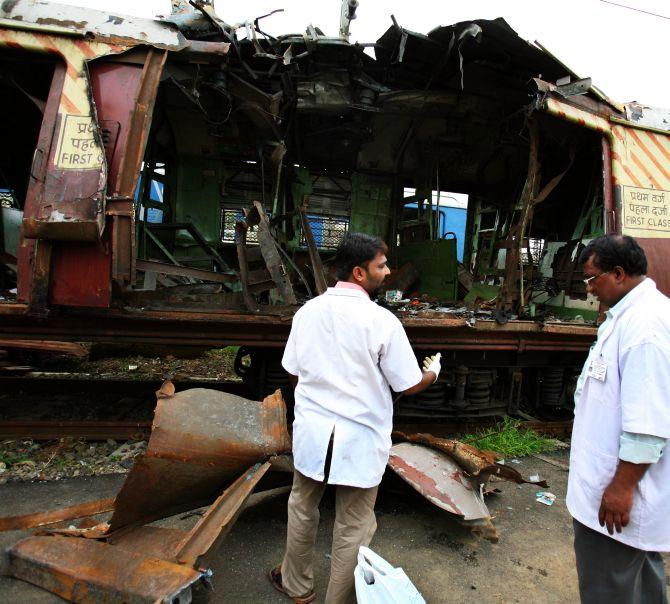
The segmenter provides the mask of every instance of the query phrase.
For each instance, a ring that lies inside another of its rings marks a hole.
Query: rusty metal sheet
[[[259,402],[226,393],[205,389],[190,389],[158,400],[151,434],[146,455],[138,458],[116,499],[114,514],[110,522],[112,532],[126,526],[168,516],[179,512],[211,503],[221,492],[225,486],[254,464],[263,461],[274,455],[290,452],[291,444],[286,425],[285,406],[279,390]]]
[[[289,452],[291,444],[286,427],[286,409],[279,390],[259,402],[208,389],[192,389],[176,394],[173,384],[168,379],[157,392],[158,403],[147,453],[137,461],[113,503],[114,513],[109,523],[84,523],[78,528],[42,529],[38,535],[20,542],[9,550],[9,575],[37,585],[73,602],[103,602],[117,603],[144,602],[190,602],[190,586],[203,575],[199,570],[245,508],[255,487],[272,465],[268,460]],[[110,507],[112,502],[107,500],[40,515],[0,519],[0,527],[16,528],[97,513]],[[154,520],[208,504],[218,497],[190,532],[141,525]],[[280,492],[258,493],[254,501],[264,501]]]
[[[88,353],[87,349],[83,345],[72,342],[65,342],[42,340],[22,340],[6,338],[0,338],[0,347],[7,349],[22,349],[53,352],[70,355],[77,357],[86,357]]]
[[[187,47],[188,42],[171,23],[87,8],[60,4],[53,2],[36,2],[32,0],[16,0],[3,3],[0,9],[0,26],[63,34],[71,36],[88,36],[102,41],[117,42],[122,41],[129,45],[140,44],[177,50]]]
[[[174,555],[180,544],[188,534],[185,530],[148,525],[134,528],[117,536],[108,537],[107,542],[121,550],[135,552],[147,556],[151,556],[174,562]]]
[[[519,484],[531,484],[548,488],[546,481],[535,481],[527,480],[516,470],[506,465],[498,464],[496,454],[489,451],[481,451],[476,448],[456,440],[439,438],[429,434],[418,434],[406,435],[400,432],[394,432],[393,437],[424,445],[446,454],[452,459],[471,477],[476,478],[478,483],[482,484],[486,482],[491,475]]]
[[[477,486],[468,479],[461,468],[444,453],[411,443],[398,443],[391,448],[388,465],[404,480],[435,505],[466,520],[473,520],[490,518],[490,513]]]
[[[44,526],[63,521],[87,517],[113,510],[114,498],[108,498],[74,505],[45,512],[40,512],[17,516],[11,516],[0,518],[0,532],[15,530],[22,530],[34,527]]]
[[[207,511],[180,544],[174,556],[177,562],[197,567],[210,550],[214,548],[229,531],[243,509],[244,504],[255,487],[271,466],[268,461],[263,464],[258,464],[242,475],[225,491]]]
[[[53,244],[53,258],[51,262],[51,271],[49,283],[48,300],[50,305],[95,308],[107,308],[111,301],[112,286],[110,273],[111,259],[109,241],[109,231],[103,235],[103,243],[58,242]],[[37,247],[44,245],[44,241],[40,240]]]
[[[99,541],[59,536],[36,536],[20,541],[8,551],[10,575],[48,590],[70,601],[84,603],[112,602],[143,603],[190,602],[190,586],[201,577],[201,573],[191,568],[128,550],[120,556],[116,547]]]
[[[324,273],[324,268],[314,238],[307,214],[308,198],[306,197],[303,205],[299,210],[300,219],[302,231],[306,241],[311,264],[315,281],[315,287],[318,294],[323,294],[327,289],[327,285]]]

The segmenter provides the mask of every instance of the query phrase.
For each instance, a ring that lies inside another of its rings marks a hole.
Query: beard
[[[371,290],[366,290],[368,293],[371,299],[374,300],[378,297],[382,289],[381,283],[380,285],[375,288]]]

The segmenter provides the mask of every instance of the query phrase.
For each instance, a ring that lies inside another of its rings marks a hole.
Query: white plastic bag
[[[401,568],[395,568],[382,558],[367,547],[361,546],[358,555],[358,563],[355,569],[355,589],[358,604],[426,604],[424,599]]]

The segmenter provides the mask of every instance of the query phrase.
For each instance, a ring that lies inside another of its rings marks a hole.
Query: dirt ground
[[[378,529],[371,547],[395,566],[402,566],[428,603],[496,602],[577,602],[578,598],[572,541],[571,521],[565,506],[567,472],[536,458],[522,458],[516,468],[526,475],[537,473],[548,481],[557,501],[550,508],[535,501],[535,487],[501,482],[494,484],[503,492],[489,497],[487,501],[500,535],[500,543],[494,544],[473,537],[450,517],[423,499],[394,475],[387,473],[377,503]],[[265,577],[266,571],[281,560],[284,545],[286,513],[284,498],[244,512],[222,545],[212,565],[214,591],[209,601],[219,603],[280,603],[289,601],[272,588]],[[124,475],[79,478],[47,483],[8,483],[0,488],[0,510],[3,515],[27,513],[114,495],[124,480]],[[322,503],[322,518],[314,554],[316,590],[321,602],[325,592],[329,568],[330,533],[334,514],[333,494],[328,491]],[[0,601],[47,604],[61,602],[59,598],[29,584],[2,576],[0,580]],[[0,547],[3,551],[25,534],[20,532],[0,533]],[[546,455],[567,464],[568,451],[563,450]],[[184,528],[194,520],[171,519],[166,525]]]

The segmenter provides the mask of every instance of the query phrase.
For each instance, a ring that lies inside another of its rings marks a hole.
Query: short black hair
[[[621,267],[627,275],[633,276],[646,275],[647,269],[647,260],[644,251],[633,237],[615,234],[609,234],[592,239],[580,254],[579,263],[584,264],[593,255],[593,264],[598,268],[604,271],[611,271],[617,266]]]
[[[345,281],[349,279],[354,267],[359,266],[366,268],[369,263],[379,252],[383,253],[387,253],[387,246],[381,238],[363,233],[357,232],[347,232],[342,241],[338,247],[333,262],[338,280]]]

